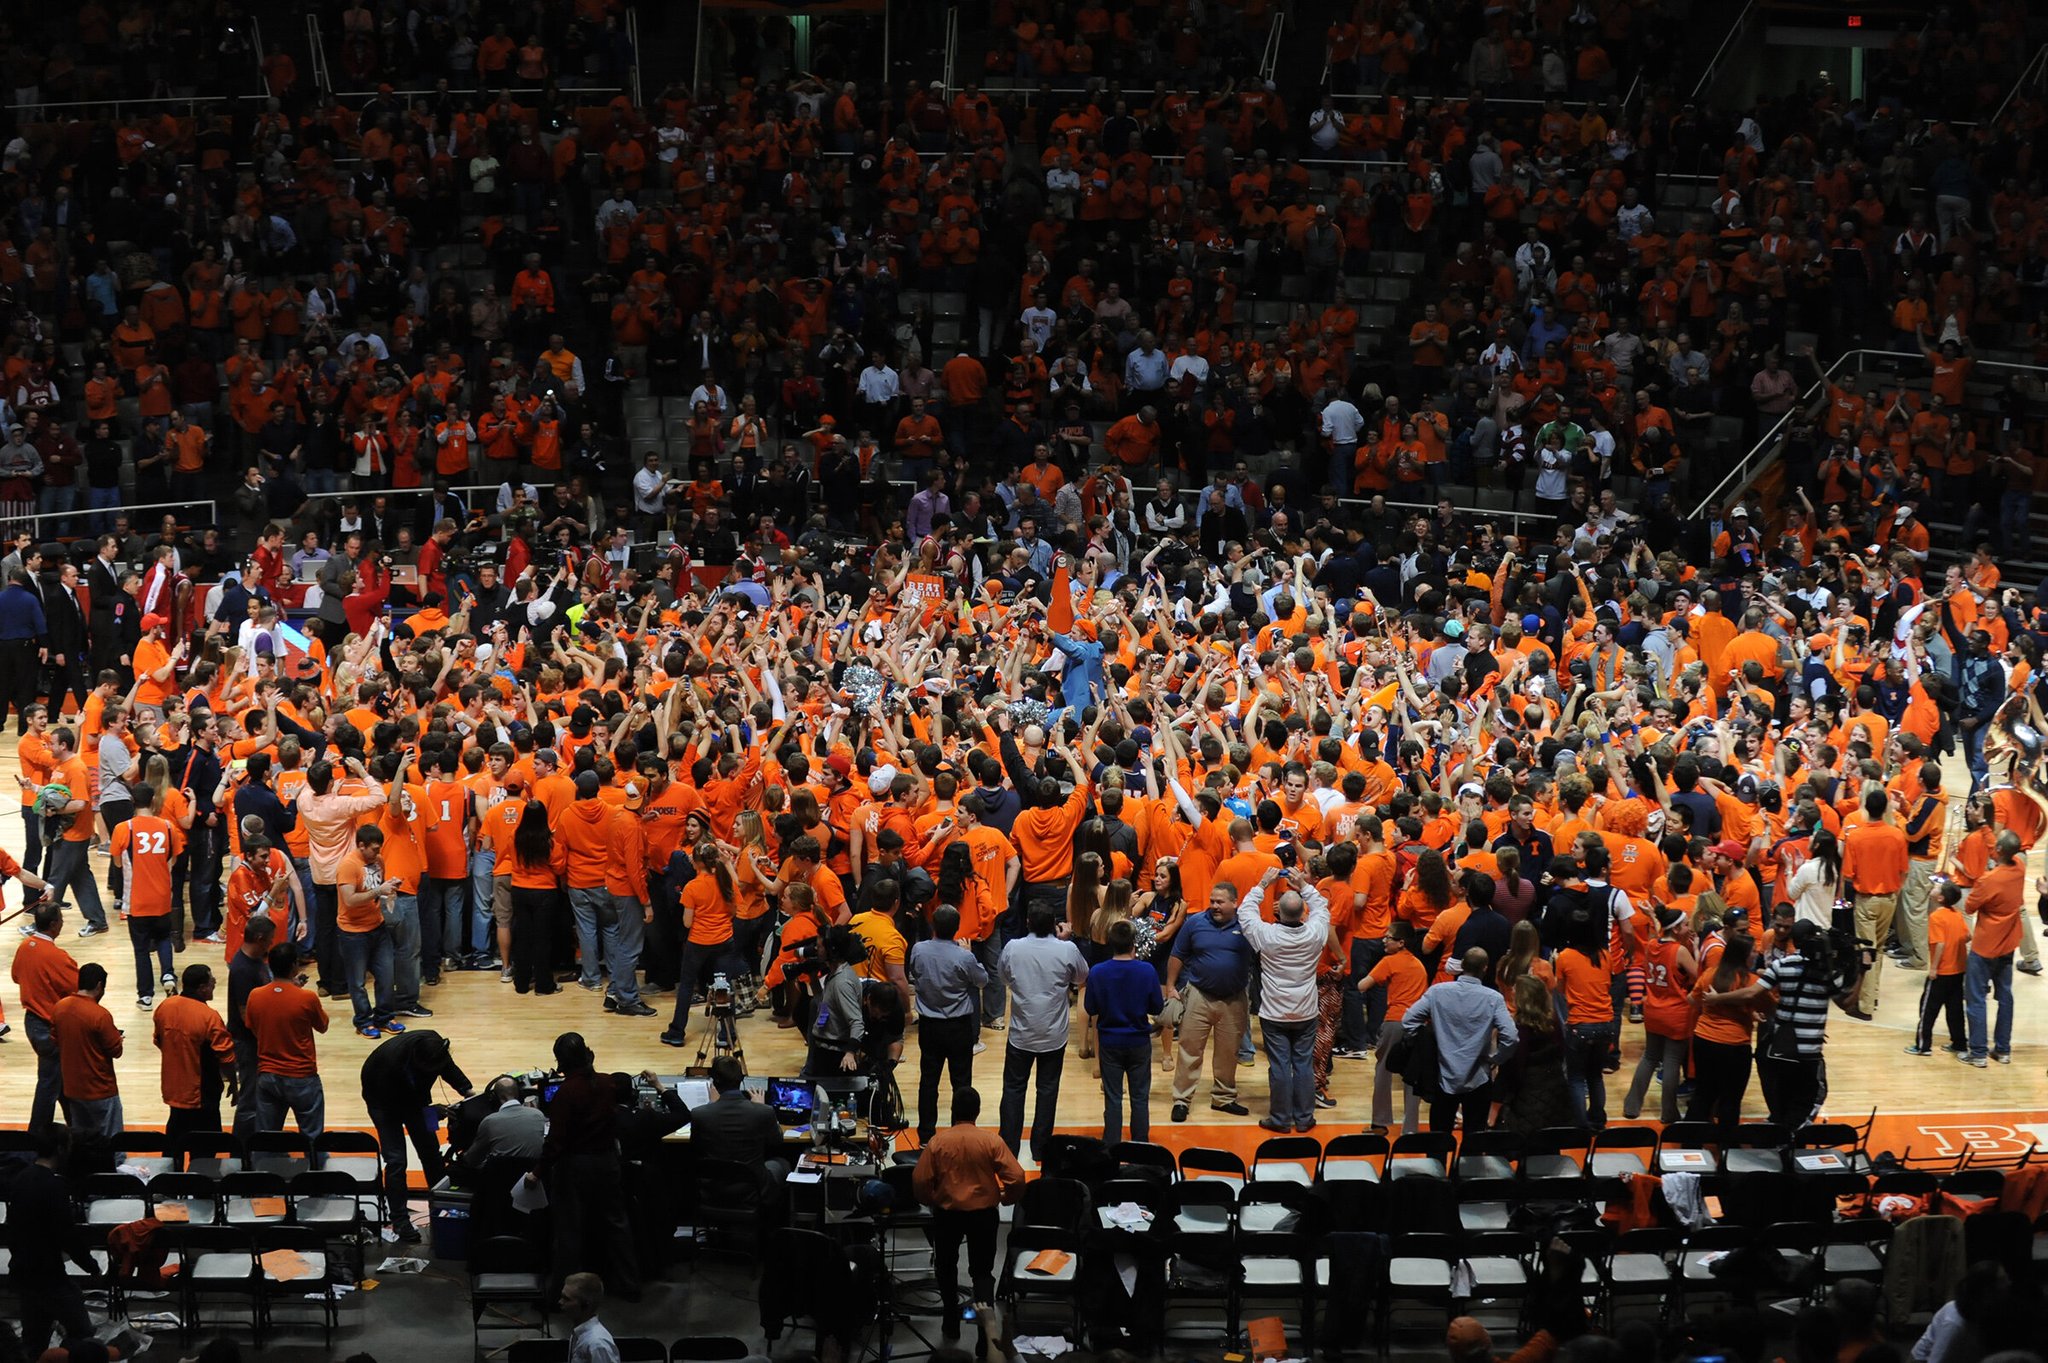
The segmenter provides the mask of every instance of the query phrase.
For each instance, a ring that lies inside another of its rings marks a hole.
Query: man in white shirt
[[[894,423],[889,419],[893,412],[894,403],[900,392],[900,383],[896,371],[888,366],[883,355],[878,352],[871,356],[871,363],[860,372],[856,387],[865,411],[863,419],[868,429],[878,434],[893,434]]]
[[[1329,445],[1329,485],[1342,497],[1351,495],[1354,483],[1356,450],[1362,434],[1364,419],[1358,407],[1340,393],[1324,406],[1321,418],[1321,433]]]
[[[1316,977],[1328,940],[1329,914],[1327,902],[1300,870],[1285,866],[1270,868],[1238,905],[1238,923],[1259,959],[1261,974],[1258,1014],[1271,1065],[1271,1111],[1259,1126],[1273,1132],[1308,1132],[1316,1126],[1312,1059],[1320,1010]],[[1275,904],[1276,921],[1268,924],[1260,914],[1264,896],[1284,877],[1285,883]],[[1288,864],[1293,844],[1283,842],[1280,858]]]
[[[596,1317],[604,1292],[603,1282],[596,1274],[574,1273],[565,1277],[558,1305],[569,1317],[572,1327],[569,1339],[568,1363],[619,1363],[620,1356],[614,1336]]]
[[[1172,359],[1169,366],[1169,383],[1177,389],[1187,379],[1191,378],[1198,389],[1206,389],[1209,380],[1210,368],[1208,360],[1198,352],[1184,351]]]
[[[709,403],[712,415],[722,424],[731,414],[731,405],[728,393],[709,375],[693,390],[689,399],[692,413],[700,403]]]
[[[634,474],[633,483],[634,510],[643,522],[642,538],[651,539],[656,524],[665,515],[667,479],[660,467],[660,454],[649,450],[643,457],[643,467]]]
[[[1047,299],[1043,290],[1034,290],[1031,305],[1023,310],[1019,317],[1019,325],[1042,351],[1048,343],[1057,320],[1057,315],[1047,304]]]

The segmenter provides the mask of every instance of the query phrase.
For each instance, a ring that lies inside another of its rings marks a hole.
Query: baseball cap
[[[1911,506],[1901,506],[1894,512],[1894,524],[1902,524],[1911,517],[1913,513]]]
[[[595,771],[585,771],[578,774],[575,781],[577,799],[595,799],[599,793],[601,785],[600,779]]]
[[[1747,850],[1744,845],[1731,839],[1722,839],[1708,850],[1724,857],[1735,860],[1745,859]]]
[[[168,617],[159,613],[153,613],[144,617],[141,623],[141,628],[145,633],[155,629],[168,627],[170,622]]]
[[[629,810],[638,810],[644,805],[645,795],[637,783],[629,782],[624,788],[624,807]]]
[[[883,764],[873,769],[867,781],[872,794],[879,796],[887,794],[897,770],[892,764]]]
[[[827,757],[825,765],[844,779],[850,779],[853,768],[852,758],[843,753],[833,753]]]
[[[1749,516],[1749,511],[1744,507],[1738,506],[1729,513],[1731,519],[1741,518],[1746,520]]]

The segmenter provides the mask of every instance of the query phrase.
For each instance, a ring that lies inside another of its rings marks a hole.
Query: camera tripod
[[[699,1073],[708,1072],[708,1064],[715,1056],[730,1056],[739,1064],[742,1074],[748,1072],[744,1051],[739,1035],[737,1011],[729,995],[723,1004],[714,997],[708,998],[703,1012],[707,1025],[699,1045],[691,1071]]]

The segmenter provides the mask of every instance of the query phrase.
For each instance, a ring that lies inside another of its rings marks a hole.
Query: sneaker
[[[981,1025],[984,1030],[989,1030],[1002,1031],[1006,1029],[1006,1023],[1004,1019],[999,1018],[991,1021],[984,1021]]]
[[[2017,965],[2016,969],[2021,973],[2033,976],[2039,976],[2043,974],[2043,965],[2038,961],[2024,962]]]
[[[1991,1061],[2003,1065],[2010,1065],[2012,1062],[2011,1056],[2009,1052],[1993,1052],[1989,1057]]]
[[[644,1017],[657,1015],[655,1010],[645,1003],[637,999],[630,1002],[616,1002],[614,1011],[623,1016]]]
[[[658,1037],[662,1044],[673,1047],[680,1048],[687,1046],[688,1042],[686,1036],[678,1035],[665,1031]]]
[[[152,1009],[155,1001],[153,996],[149,995],[138,995],[138,1007],[146,1011]]]
[[[1969,1055],[1963,1055],[1958,1057],[1965,1063],[1980,1069],[1988,1068],[1989,1061],[1986,1057]]]
[[[601,979],[593,978],[586,980],[579,978],[577,982],[581,988],[587,992],[596,992],[603,988]]]
[[[508,968],[502,968],[500,974],[500,982],[509,984],[513,982],[513,972]]]
[[[1927,969],[1926,963],[1902,958],[1895,962],[1897,968],[1908,971],[1924,973]]]
[[[1314,1106],[1320,1109],[1334,1108],[1337,1104],[1335,1099],[1324,1093],[1319,1092],[1314,1095]]]
[[[1209,1107],[1212,1111],[1234,1116],[1244,1116],[1249,1114],[1249,1109],[1240,1102],[1234,1100],[1227,1102],[1212,1102]]]
[[[1643,1019],[1643,1007],[1638,1004],[1630,1004],[1627,1009],[1627,1020],[1631,1023],[1641,1023]]]
[[[225,944],[225,938],[218,932],[214,932],[198,938],[195,940],[201,943],[212,944]]]
[[[407,1008],[396,1010],[400,1016],[416,1018],[430,1018],[434,1015],[431,1010],[419,1005],[414,1005]]]
[[[1961,1045],[1947,1044],[1942,1048],[1945,1052],[1959,1056],[1966,1055],[1968,1051],[1967,1045]]]
[[[607,993],[602,1002],[602,1006],[604,1011],[609,1013],[618,1011],[618,999]]]
[[[441,986],[442,981],[441,976],[437,974],[422,977],[421,982],[422,986],[435,987]]]
[[[981,1054],[986,1052],[987,1048],[985,1043],[977,1041],[972,1048],[972,1054]]]
[[[1347,1047],[1335,1047],[1332,1052],[1333,1059],[1350,1060],[1361,1060],[1367,1058],[1370,1053],[1363,1048]]]
[[[1190,1114],[1190,1105],[1185,1102],[1175,1102],[1172,1107],[1170,1117],[1173,1123],[1183,1123],[1187,1121]]]
[[[82,939],[104,934],[109,931],[108,927],[87,923],[80,928],[77,936]]]
[[[405,1025],[393,1018],[380,1025],[384,1031],[390,1034],[402,1034],[406,1029]]]
[[[396,1243],[420,1243],[422,1239],[422,1234],[419,1229],[408,1221],[402,1225],[392,1228]]]
[[[178,993],[177,980],[174,974],[167,971],[161,976],[160,983],[163,992],[166,997],[174,996]]]
[[[1315,1118],[1311,1117],[1295,1124],[1293,1128],[1296,1133],[1305,1134],[1316,1128],[1317,1122]]]
[[[1927,1056],[1933,1053],[1931,1047],[1921,1047],[1917,1045],[1909,1044],[1903,1048],[1905,1054],[1919,1056]]]
[[[18,930],[20,936],[25,938],[34,935],[35,929],[32,921],[28,921],[23,923]]]
[[[359,1034],[365,1038],[374,1040],[380,1039],[382,1034],[377,1026],[371,1025],[359,1028]]]
[[[11,1024],[0,1023],[0,1040],[5,1040],[12,1030]]]

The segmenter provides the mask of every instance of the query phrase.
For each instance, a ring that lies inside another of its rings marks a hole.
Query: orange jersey
[[[127,857],[127,912],[134,917],[159,917],[169,913],[172,906],[173,827],[169,821],[153,815],[139,814],[113,829],[110,853],[115,858]]]

